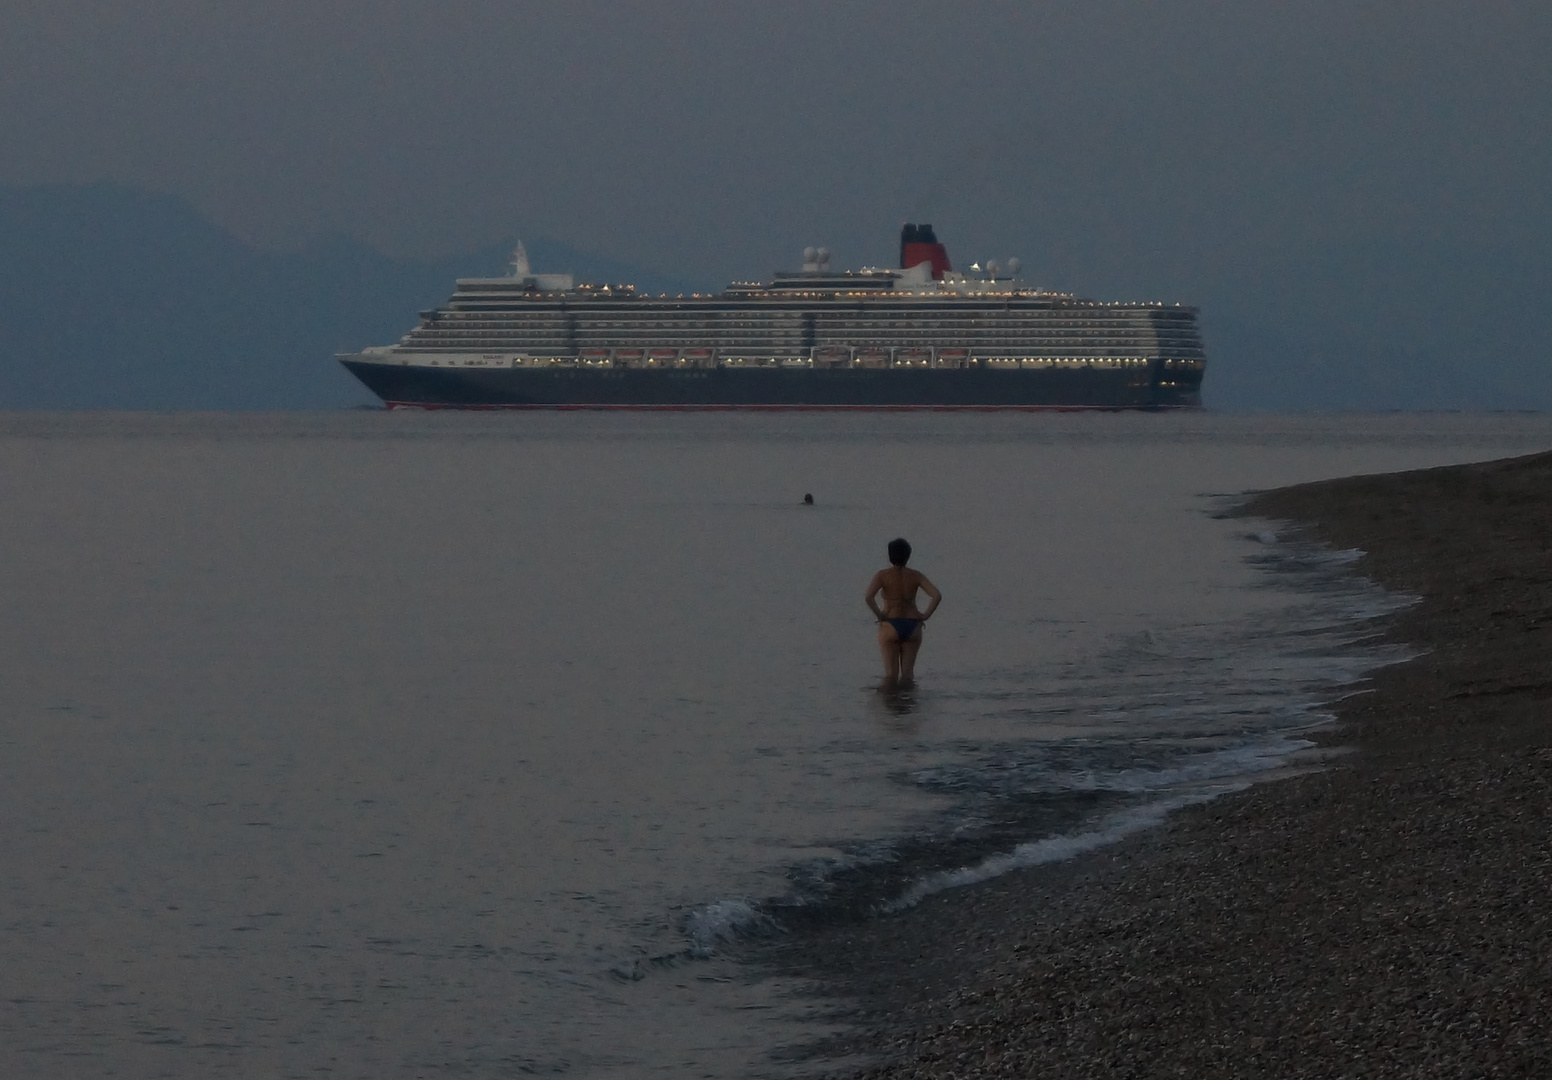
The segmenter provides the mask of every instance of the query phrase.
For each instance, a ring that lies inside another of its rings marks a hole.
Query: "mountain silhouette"
[[[333,360],[334,353],[394,342],[415,323],[417,312],[445,301],[457,277],[503,275],[516,236],[464,255],[436,260],[396,260],[350,238],[328,237],[295,252],[260,251],[206,220],[181,198],[101,183],[0,188],[0,408],[279,410],[375,405],[377,401]],[[1443,262],[1428,238],[1354,236],[1317,261],[1321,273],[1294,274],[1308,257],[1262,267],[1270,283],[1254,284],[1205,266],[1180,284],[1181,300],[1200,305],[1209,362],[1203,395],[1209,407],[1277,411],[1338,409],[1552,408],[1551,320],[1544,298],[1552,287],[1552,263],[1543,252],[1462,250]],[[649,293],[693,291],[710,283],[691,283],[572,248],[540,234],[523,238],[537,270],[575,273],[582,280],[632,282]],[[1138,286],[1121,281],[1122,295]]]
[[[376,404],[376,400],[333,360],[334,353],[394,342],[416,322],[416,312],[446,300],[457,277],[503,274],[514,240],[445,260],[395,260],[349,238],[327,237],[297,252],[261,252],[204,219],[182,199],[101,183],[0,189],[0,408],[195,410],[286,410]],[[536,267],[598,280],[631,281],[652,292],[689,290],[684,283],[534,236],[523,239]]]

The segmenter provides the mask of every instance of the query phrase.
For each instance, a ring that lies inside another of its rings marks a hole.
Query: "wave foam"
[[[728,898],[715,901],[692,911],[685,921],[685,931],[690,943],[688,951],[693,958],[703,959],[714,955],[717,945],[754,932],[771,929],[775,924],[752,900]]]
[[[1111,815],[1092,830],[1048,837],[1020,845],[1010,852],[990,857],[973,866],[930,874],[917,881],[898,898],[879,907],[880,913],[891,914],[911,908],[927,897],[949,890],[974,884],[1018,870],[1072,858],[1085,852],[1114,843],[1134,833],[1159,825],[1169,813],[1188,805],[1200,803],[1249,785],[1241,783],[1161,800]]]
[[[1261,742],[1205,754],[1196,760],[1170,767],[1154,769],[1136,768],[1104,773],[1093,771],[1051,775],[1051,786],[1074,791],[1103,791],[1129,793],[1145,793],[1189,784],[1206,782],[1276,769],[1283,766],[1290,755],[1316,745],[1308,740],[1279,738],[1273,743]]]

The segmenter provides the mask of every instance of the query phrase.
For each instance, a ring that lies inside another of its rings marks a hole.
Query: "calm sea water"
[[[816,1033],[794,988],[761,981],[716,952],[728,935],[780,932],[844,906],[885,910],[1003,868],[1060,857],[1282,764],[1337,687],[1392,656],[1355,645],[1363,619],[1397,602],[1333,570],[1339,557],[1279,544],[1267,525],[1220,517],[1237,492],[1321,477],[1504,456],[1552,447],[1552,418],[1537,415],[1282,417],[1115,415],[427,415],[357,412],[321,415],[0,415],[0,919],[0,1072],[21,1076],[738,1076],[779,1072],[767,1052]],[[927,632],[913,695],[878,694],[878,656],[861,590],[898,534],[947,597]]]

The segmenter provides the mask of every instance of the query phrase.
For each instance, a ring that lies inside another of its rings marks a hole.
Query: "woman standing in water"
[[[906,568],[911,552],[910,544],[901,537],[889,542],[888,553],[891,566],[876,572],[867,587],[865,602],[878,621],[878,639],[884,664],[886,685],[908,686],[913,682],[915,658],[922,642],[922,625],[933,613],[941,601],[941,593],[922,573]],[[924,612],[917,609],[915,601],[918,590],[926,593],[931,598]],[[882,593],[882,605],[876,601]]]

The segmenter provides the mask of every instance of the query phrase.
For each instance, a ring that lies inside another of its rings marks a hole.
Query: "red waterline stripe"
[[[860,405],[732,404],[451,404],[385,401],[387,409],[418,409],[428,411],[641,411],[664,412],[770,411],[785,412],[851,411],[864,412],[967,411],[976,412],[1025,411],[1077,412],[1082,411],[1131,411],[1192,410],[1200,406],[1174,405]]]

